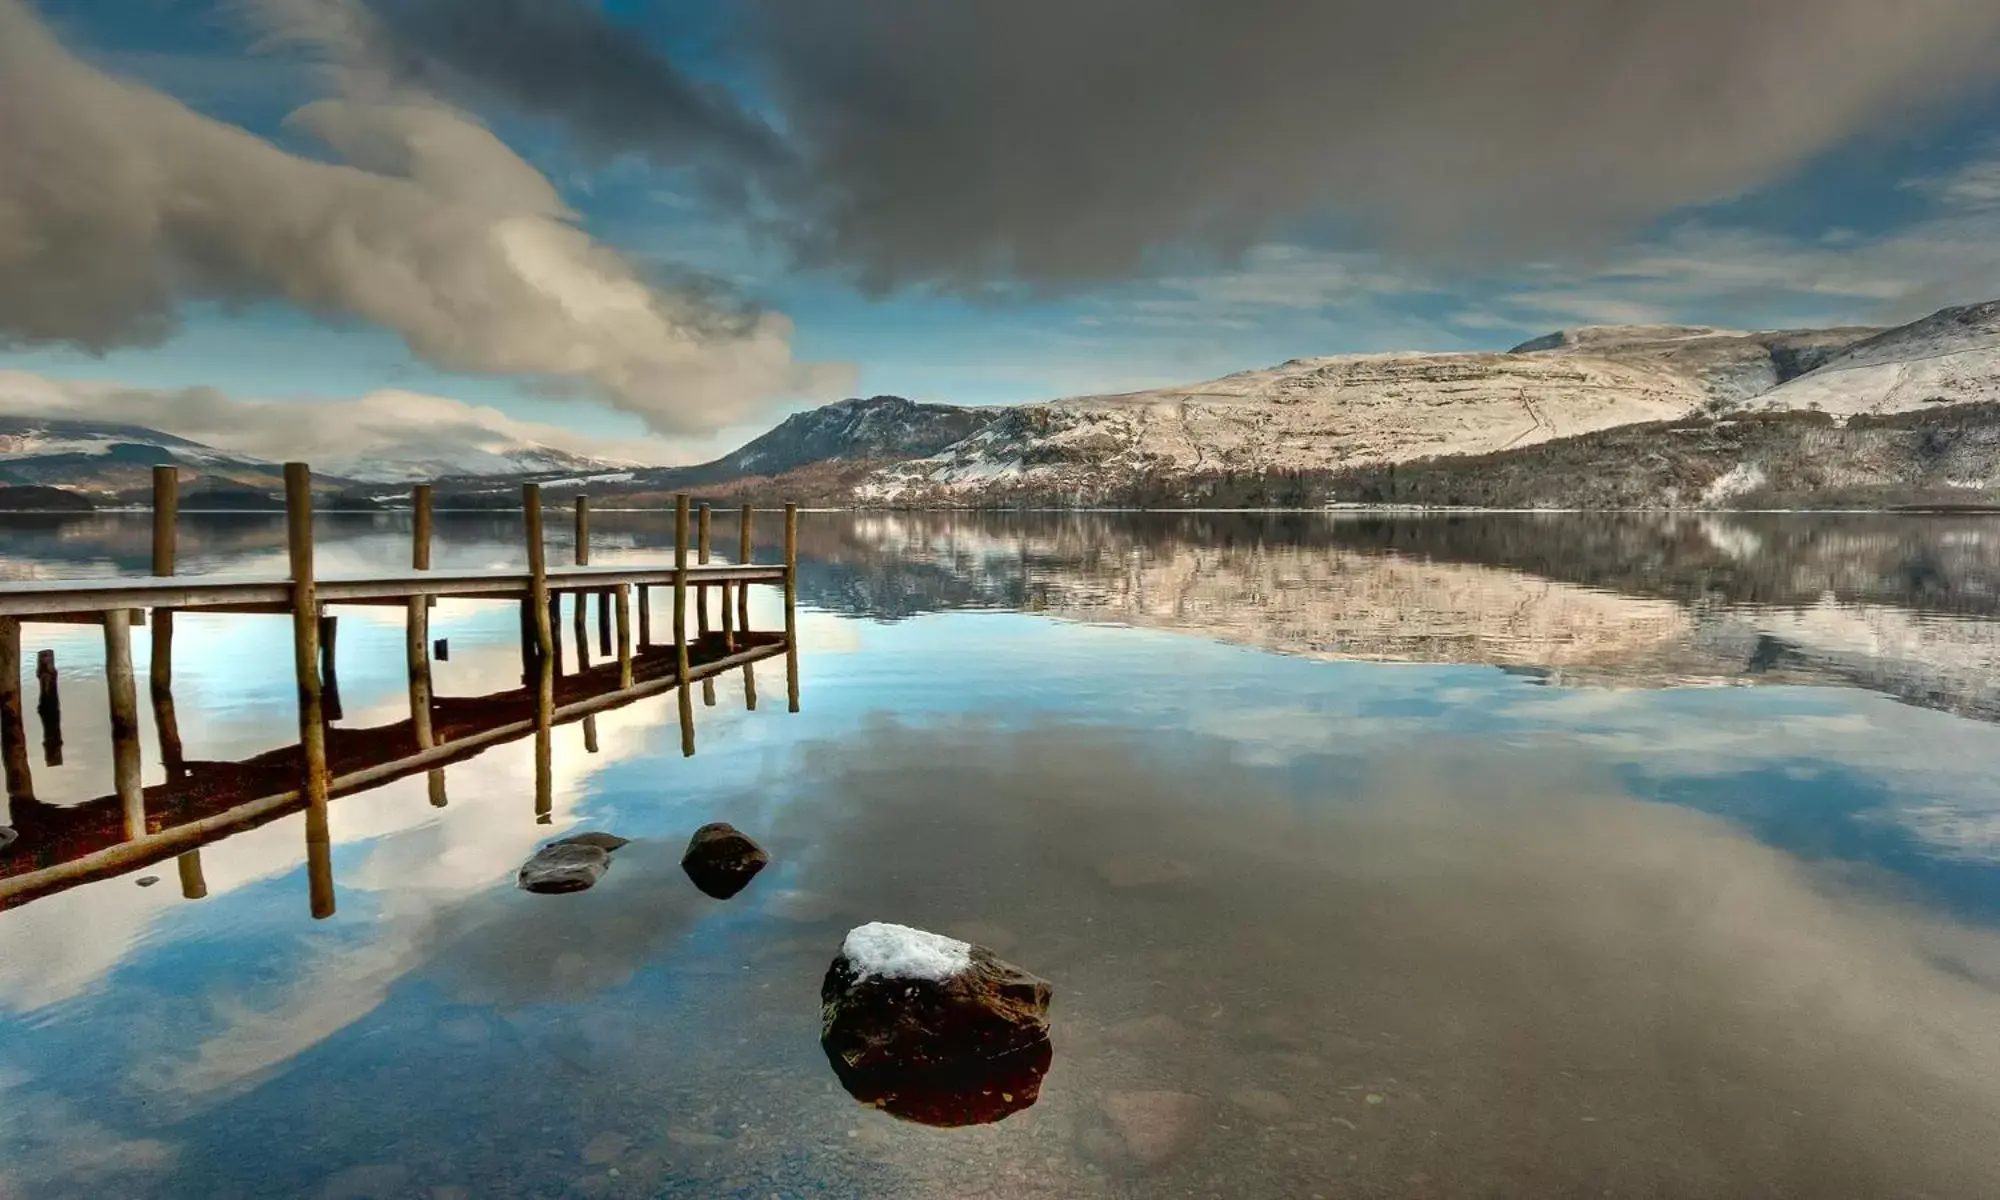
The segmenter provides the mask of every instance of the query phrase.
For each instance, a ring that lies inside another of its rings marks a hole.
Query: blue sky
[[[331,302],[301,309],[277,286],[222,297],[191,287],[175,298],[173,333],[154,344],[87,345],[59,336],[1,337],[0,371],[144,389],[214,388],[250,400],[342,401],[389,388],[452,398],[662,462],[722,452],[788,412],[846,394],[893,393],[955,403],[1008,403],[1189,381],[1302,356],[1398,349],[1495,349],[1568,324],[1664,321],[1759,327],[1905,319],[1942,305],[2000,296],[1994,246],[2000,223],[2000,93],[1977,77],[1906,104],[1851,102],[1846,128],[1816,131],[1811,152],[1747,166],[1695,203],[1625,204],[1614,221],[1580,222],[1575,239],[1432,249],[1344,212],[1339,191],[1262,211],[1252,237],[1186,237],[1150,240],[1132,269],[1083,279],[996,278],[972,290],[915,274],[874,292],[856,282],[873,263],[808,263],[743,210],[703,196],[697,175],[651,156],[594,146],[559,118],[469,92],[447,95],[550,183],[575,224],[643,277],[700,273],[789,322],[775,337],[812,375],[760,377],[761,395],[699,413],[696,401],[606,399],[594,391],[612,367],[575,388],[541,370],[507,370],[508,354],[456,354],[413,346],[408,327]],[[32,7],[87,69],[155,87],[200,114],[311,159],[342,159],[289,115],[342,87],[311,62],[337,53],[264,43],[246,12],[309,12],[318,0],[40,0]],[[740,100],[746,111],[784,131],[783,88],[761,80],[757,59],[731,57],[726,5],[626,2],[603,10],[619,29]],[[1657,157],[1701,158],[1709,148],[1686,138],[1661,142]],[[1589,180],[1587,155],[1553,160]]]

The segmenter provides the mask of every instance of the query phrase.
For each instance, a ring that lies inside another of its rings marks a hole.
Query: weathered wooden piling
[[[752,531],[754,509],[746,504],[741,507],[739,522],[739,546],[738,565],[746,566],[751,565],[754,556]],[[737,596],[738,612],[738,627],[747,633],[750,629],[748,587],[739,587]]]
[[[630,688],[634,683],[634,669],[631,618],[631,587],[621,583],[615,590],[617,641],[617,651],[619,666],[619,687]]]
[[[142,776],[142,756],[135,679],[130,638],[130,610],[116,609],[103,614],[105,670],[113,748],[114,787],[124,816],[126,837],[131,840],[146,834]]]
[[[150,700],[162,761],[170,782],[185,775],[185,758],[173,695],[173,646],[176,616],[171,608],[155,607],[150,615],[150,656],[148,674]],[[177,572],[177,550],[179,482],[177,466],[165,465],[153,468],[152,575],[161,577],[172,576]]]
[[[335,910],[331,871],[325,726],[318,658],[318,607],[314,569],[313,508],[310,469],[305,463],[285,463],[288,556],[291,578],[295,676],[302,761],[301,791],[306,804],[306,831],[312,914],[317,920],[330,917]]]
[[[535,811],[538,823],[551,823],[553,790],[551,733],[553,720],[556,655],[544,543],[542,503],[539,484],[523,484],[523,503],[530,576],[530,605],[535,615],[535,632],[540,661],[537,674],[535,715],[536,791]]]
[[[677,701],[681,726],[683,754],[691,757],[695,752],[694,726],[691,697],[689,693],[690,665],[686,623],[687,595],[686,575],[689,546],[689,496],[685,493],[676,494],[675,574],[674,587],[674,642],[676,657]]]
[[[753,527],[754,509],[750,504],[741,505],[739,520],[739,542],[738,565],[749,566],[754,556],[753,539]],[[746,710],[755,711],[757,704],[756,680],[754,664],[744,664],[743,675]],[[750,630],[749,611],[749,591],[747,585],[737,587],[737,626],[747,634]]]
[[[22,666],[19,620],[11,618],[0,618],[0,761],[4,761],[5,789],[10,800],[33,800],[34,792],[27,747],[21,695]]]
[[[63,741],[61,723],[61,706],[58,675],[54,649],[42,649],[37,652],[36,671],[38,690],[37,714],[41,725],[45,765],[52,767],[61,766],[63,761]]]
[[[597,617],[599,654],[607,658],[615,654],[612,626],[612,614],[613,596],[611,590],[600,590],[595,593],[597,601]]]
[[[650,586],[640,583],[636,588],[637,621],[639,646],[643,648],[652,644],[650,597]]]
[[[432,707],[434,689],[430,648],[437,659],[444,660],[447,656],[446,640],[438,638],[433,646],[429,634],[429,611],[432,601],[429,596],[415,595],[408,598],[406,610],[406,671],[414,742],[419,751],[429,749],[435,744]],[[431,568],[434,486],[420,483],[412,489],[412,569],[423,573]],[[441,808],[447,805],[443,768],[435,768],[426,773],[430,806]]]
[[[598,734],[595,713],[584,717],[581,723],[585,751],[589,754],[599,754]]]
[[[575,564],[580,566],[589,565],[590,560],[589,543],[589,501],[587,496],[579,495],[574,500],[574,549],[573,560]]]
[[[789,712],[797,713],[800,709],[799,662],[796,611],[797,581],[797,526],[798,508],[795,503],[786,503],[784,509],[784,560],[785,564],[784,587],[784,606],[788,699]]]
[[[711,506],[703,502],[697,509],[697,564],[704,566],[709,565],[711,554]],[[709,604],[709,586],[704,583],[696,585],[697,627],[698,636],[705,639],[710,631]]]
[[[432,677],[429,644],[428,618],[430,601],[428,596],[414,595],[408,598],[406,609],[406,668],[408,699],[415,743],[419,750],[430,748],[434,743],[432,720]],[[412,569],[420,572],[430,570],[433,491],[431,485],[417,485],[412,491]]]

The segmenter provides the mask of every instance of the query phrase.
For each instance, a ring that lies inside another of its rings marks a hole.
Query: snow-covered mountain
[[[471,478],[548,475],[553,474],[590,475],[633,471],[638,464],[584,455],[537,443],[522,441],[468,443],[444,450],[435,445],[425,445],[420,452],[407,455],[374,451],[363,455],[328,457],[314,463],[316,469],[365,483],[389,484]]]
[[[1751,400],[1749,408],[1783,410],[1816,409],[1840,416],[1908,411],[1933,405],[2000,401],[2000,301],[1947,309],[1916,322],[1878,334],[1849,347],[1814,370]]]
[[[1195,500],[1218,481],[1322,474],[1414,463],[1476,460],[1635,425],[1692,419],[1725,420],[1747,411],[1820,409],[1837,416],[1907,410],[1939,402],[2000,400],[2000,304],[1950,310],[1905,327],[1745,332],[1694,326],[1585,327],[1538,338],[1507,353],[1414,353],[1302,359],[1201,384],[1124,395],[1084,397],[1010,409],[973,435],[930,456],[877,471],[854,488],[854,499],[885,504],[1104,503],[1145,496]]]
[[[80,419],[0,415],[0,484],[61,486],[104,495],[147,485],[153,466],[178,465],[203,477],[252,485],[269,483],[281,477],[281,469],[271,464],[227,453],[190,440],[136,425]]]

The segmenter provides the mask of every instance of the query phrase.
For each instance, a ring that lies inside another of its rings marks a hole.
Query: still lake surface
[[[310,919],[302,816],[208,845],[205,900],[183,899],[172,862],[0,911],[0,1197],[161,1197],[1994,1196],[2000,1182],[2000,518],[1916,516],[805,515],[801,530],[802,712],[784,712],[782,662],[763,664],[755,712],[732,675],[697,709],[698,754],[683,759],[672,693],[597,716],[594,754],[575,725],[555,730],[553,824],[536,824],[532,738],[448,767],[442,810],[420,776],[332,802],[337,915]],[[893,920],[979,941],[1053,982],[1054,1059],[1037,1104],[997,1124],[947,1131],[904,1122],[851,1100],[818,1048],[818,984],[849,926]],[[295,740],[288,618],[181,615],[175,640],[179,725],[191,760],[239,760]],[[41,800],[70,805],[111,791],[100,638],[88,627],[30,626],[23,649],[54,648],[63,674],[65,761],[34,771]],[[150,534],[144,514],[0,523],[0,577],[144,573]],[[517,614],[511,604],[441,603],[438,693],[473,696],[518,685]],[[341,609],[343,725],[405,716],[401,611]],[[281,517],[186,516],[181,571],[284,571]],[[589,829],[634,839],[594,891],[550,898],[516,890],[514,871],[551,836]],[[690,832],[726,819],[769,847],[774,865],[727,903],[697,893],[678,868]],[[406,563],[405,517],[322,518],[322,572]],[[521,563],[519,519],[440,514],[437,567]],[[663,558],[671,515],[597,513],[593,562]],[[781,626],[775,593],[756,588],[753,623]],[[147,723],[148,784],[163,779]]]

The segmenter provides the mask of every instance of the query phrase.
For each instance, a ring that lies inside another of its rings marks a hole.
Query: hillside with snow
[[[1697,326],[1585,327],[1534,339],[1507,353],[1381,354],[1302,359],[1201,384],[1124,395],[1084,397],[1010,409],[977,433],[934,454],[877,471],[852,490],[859,502],[898,504],[1312,504],[1353,497],[1365,503],[1432,495],[1524,496],[1531,506],[1588,504],[1594,474],[1629,474],[1633,459],[1656,465],[1658,441],[1624,438],[1619,431],[1704,423],[1723,427],[1744,416],[1889,414],[2000,398],[2000,303],[1944,312],[1904,327],[1748,332]],[[1673,461],[1645,478],[1622,478],[1615,493],[1669,506],[1724,506],[1779,488],[1792,497],[1826,485],[1859,491],[1891,482],[1909,492],[1949,486],[1969,469],[1977,492],[2000,470],[1981,468],[1983,445],[1968,445],[1951,480],[1918,475],[1902,442],[1887,433],[1859,439],[1855,461],[1816,483],[1802,426],[1745,439],[1727,433],[1675,444]],[[1782,451],[1772,472],[1736,452],[1751,443]],[[1460,475],[1442,488],[1409,487],[1449,466]],[[1532,478],[1535,464],[1559,459],[1569,474]],[[1578,443],[1552,460],[1537,449]],[[1613,458],[1592,458],[1600,443]],[[1881,474],[1896,462],[1896,480]]]
[[[1905,412],[1935,405],[2000,401],[2000,301],[1945,310],[1917,322],[1891,330],[1852,345],[1816,369],[1755,398],[1745,406],[1753,410],[1817,410],[1840,416]]]
[[[857,489],[858,499],[894,502],[950,500],[997,491],[1045,493],[1088,503],[1108,489],[1148,475],[1285,472],[1493,452],[1628,424],[1677,419],[1699,410],[1712,395],[1697,376],[1585,353],[1385,354],[1304,359],[1186,387],[1011,408],[983,430],[927,458],[885,469]]]

